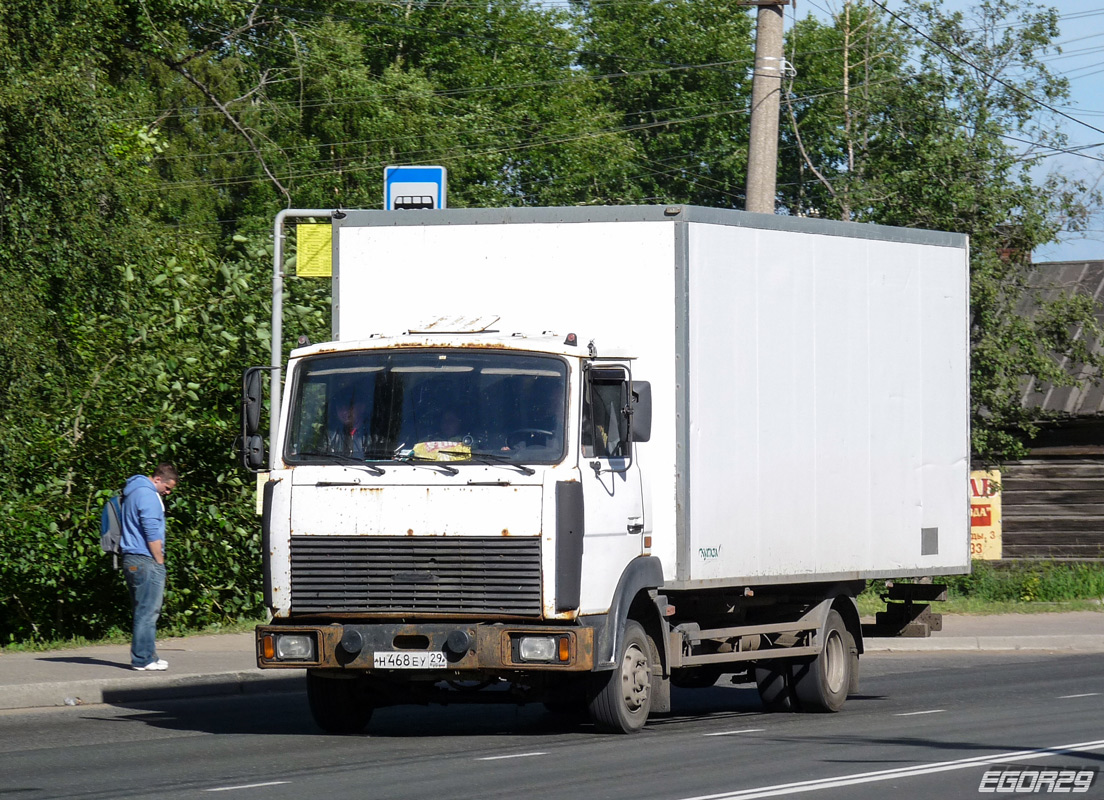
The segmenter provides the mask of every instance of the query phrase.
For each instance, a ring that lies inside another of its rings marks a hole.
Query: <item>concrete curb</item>
[[[1055,651],[1078,652],[1104,652],[1104,635],[1093,634],[1022,636],[984,636],[913,638],[864,638],[864,648],[866,652],[971,651]]]
[[[282,672],[273,674],[253,672],[231,671],[198,675],[170,676],[157,676],[139,683],[126,679],[88,680],[25,684],[0,687],[0,710],[9,710],[97,704],[120,704],[156,700],[277,692],[300,691],[303,687],[302,674],[297,671],[293,674]]]

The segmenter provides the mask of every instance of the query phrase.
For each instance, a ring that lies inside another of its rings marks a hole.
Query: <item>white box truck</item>
[[[299,347],[280,365],[281,246],[275,249],[273,364],[246,371],[243,423],[247,466],[264,466],[260,419],[262,372],[272,374],[271,451],[263,494],[264,581],[271,622],[256,629],[259,667],[306,669],[309,704],[316,722],[327,731],[358,732],[381,705],[433,702],[543,702],[552,710],[587,712],[601,731],[633,732],[670,706],[670,686],[709,686],[723,673],[756,684],[767,708],[837,711],[856,686],[862,638],[855,597],[868,580],[969,572],[968,427],[968,239],[963,235],[679,206],[415,211],[283,211],[275,224],[278,246],[288,217],[319,217],[332,228],[333,341]]]

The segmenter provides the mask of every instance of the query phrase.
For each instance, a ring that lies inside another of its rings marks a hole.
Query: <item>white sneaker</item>
[[[144,666],[135,666],[131,669],[138,671],[163,671],[168,669],[168,663],[160,658],[158,660],[150,663]]]

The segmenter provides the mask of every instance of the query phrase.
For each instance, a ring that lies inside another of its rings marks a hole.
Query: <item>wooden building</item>
[[[1087,372],[1081,373],[1086,382],[1083,387],[1043,387],[1042,391],[1025,390],[1022,400],[1025,406],[1037,408],[1053,419],[1044,423],[1027,459],[1004,465],[1002,473],[1003,559],[1104,559],[1104,382]],[[1101,304],[1096,315],[1103,328],[1104,322],[1104,261],[1036,263],[1032,282],[1043,298],[1075,292],[1090,294]],[[1025,300],[1020,313],[1031,314],[1035,303]],[[1104,343],[1097,339],[1092,345],[1099,351]]]

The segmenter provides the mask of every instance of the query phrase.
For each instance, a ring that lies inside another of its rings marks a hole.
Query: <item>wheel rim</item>
[[[832,630],[826,642],[822,658],[824,665],[825,682],[830,693],[837,693],[843,691],[848,680],[846,659],[847,655],[843,640],[838,631]]]
[[[631,713],[637,713],[647,705],[650,686],[650,670],[646,656],[638,646],[634,644],[627,648],[622,661],[621,674],[622,695],[626,709]]]

